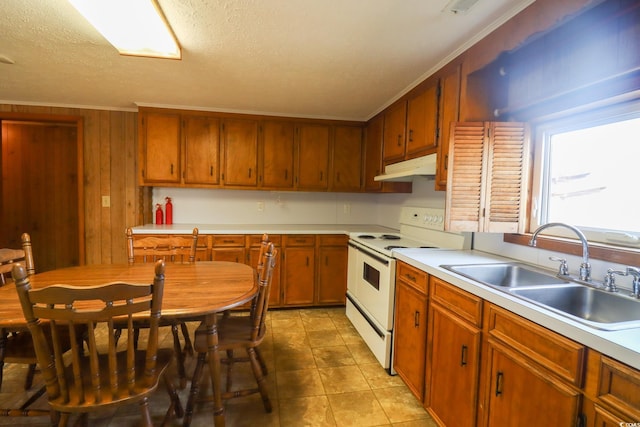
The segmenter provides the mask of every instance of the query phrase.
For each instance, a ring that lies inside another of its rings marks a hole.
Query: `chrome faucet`
[[[582,244],[583,259],[580,268],[579,276],[580,280],[589,282],[591,279],[591,267],[589,261],[589,254],[588,243],[586,237],[580,230],[573,226],[563,223],[555,222],[557,223],[547,223],[537,228],[534,232],[529,243],[529,246],[535,247],[537,243],[536,240],[539,233],[543,230],[547,228],[561,226],[559,227],[564,227],[574,232],[579,238]]]

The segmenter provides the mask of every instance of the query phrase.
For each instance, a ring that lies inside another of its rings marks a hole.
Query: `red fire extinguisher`
[[[165,201],[166,199],[165,210],[165,223],[168,225],[172,224],[172,207],[171,198],[166,196]]]
[[[160,225],[163,224],[163,216],[162,205],[160,204],[156,204],[156,225]]]

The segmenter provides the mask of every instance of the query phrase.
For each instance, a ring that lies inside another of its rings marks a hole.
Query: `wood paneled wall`
[[[78,117],[82,118],[82,135],[84,146],[84,216],[85,260],[86,264],[118,262],[126,262],[125,239],[125,227],[141,224],[143,220],[139,200],[145,195],[138,189],[136,179],[137,113],[131,112],[0,104],[0,118],[33,120],[51,119],[55,116]],[[110,207],[102,207],[102,196],[110,196]]]

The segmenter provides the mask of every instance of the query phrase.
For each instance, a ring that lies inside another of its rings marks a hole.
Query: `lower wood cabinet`
[[[480,365],[482,299],[462,290],[431,275],[430,280],[429,331],[429,337],[424,405],[437,422],[442,425],[461,427],[476,426],[476,419]]]
[[[278,257],[272,278],[270,297],[270,307],[278,307],[344,305],[346,291],[348,251],[347,247],[348,236],[344,234],[322,234],[318,235],[308,234],[282,235],[270,234],[269,238],[278,250]],[[237,262],[257,266],[262,234],[245,235],[241,234],[199,234],[196,260],[204,261],[209,260]],[[137,234],[133,239],[152,236],[154,234]],[[184,235],[190,244],[191,235]]]
[[[425,360],[427,339],[427,274],[409,265],[399,261],[396,265],[396,293],[394,331],[393,364],[394,369],[407,385],[411,391],[418,399],[422,400],[424,392]]]

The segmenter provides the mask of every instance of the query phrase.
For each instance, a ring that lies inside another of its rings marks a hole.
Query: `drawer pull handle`
[[[414,327],[416,327],[416,328],[420,326],[420,313],[419,311],[415,311],[414,316]]]
[[[414,282],[418,281],[417,280],[416,277],[412,275],[407,273],[406,276],[408,279]]]
[[[497,397],[502,395],[503,391],[503,372],[499,370],[496,376],[496,385],[495,394]]]
[[[467,358],[468,348],[466,345],[462,345],[461,352],[461,366],[466,366],[467,364]]]

